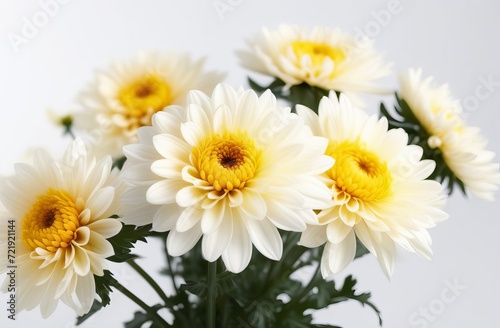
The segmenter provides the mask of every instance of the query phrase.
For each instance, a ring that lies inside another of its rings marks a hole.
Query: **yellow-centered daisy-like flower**
[[[297,112],[311,128],[314,134],[328,138],[329,144],[325,154],[336,160],[333,166],[324,172],[322,176],[325,184],[333,193],[333,206],[318,212],[319,225],[308,225],[308,229],[302,234],[300,244],[309,247],[316,247],[325,244],[321,266],[322,275],[326,277],[343,270],[353,259],[356,252],[356,237],[376,256],[384,272],[389,276],[393,272],[396,243],[427,258],[431,256],[430,237],[427,230],[446,218],[446,214],[440,210],[446,198],[439,183],[431,180],[425,180],[433,171],[435,163],[429,160],[421,160],[422,148],[413,145],[408,147],[408,135],[401,129],[388,130],[388,121],[384,118],[379,120],[376,116],[368,117],[364,112],[352,107],[346,97],[342,96],[338,102],[335,94],[331,93],[330,98],[322,98],[319,108],[319,116],[305,106],[297,106]]]
[[[240,272],[249,264],[253,245],[266,257],[279,261],[282,253],[282,241],[277,228],[292,231],[303,231],[308,223],[318,223],[313,209],[330,206],[331,192],[316,176],[331,167],[333,159],[324,155],[327,145],[326,138],[313,136],[301,119],[288,108],[278,107],[274,96],[268,90],[260,98],[252,91],[237,91],[225,85],[218,85],[211,98],[200,92],[190,92],[187,108],[171,106],[153,116],[153,126],[139,129],[140,143],[124,147],[127,160],[122,172],[124,179],[134,186],[123,194],[124,220],[137,225],[153,224],[153,231],[168,231],[167,248],[170,254],[176,256],[187,253],[202,236],[202,254],[210,262],[222,257],[227,269],[233,272]]]
[[[498,162],[493,162],[496,154],[485,149],[487,141],[480,133],[478,128],[468,126],[465,121],[459,101],[451,96],[448,85],[434,86],[432,77],[423,79],[421,70],[410,69],[407,73],[400,76],[401,89],[399,96],[404,99],[423,128],[429,135],[427,142],[430,148],[434,149],[438,148],[442,154],[445,163],[464,185],[466,190],[477,196],[487,200],[494,200],[494,192],[499,189],[500,181],[500,167]]]
[[[336,29],[328,29],[317,26],[311,29],[290,25],[282,25],[276,30],[262,29],[262,34],[248,41],[249,49],[238,52],[242,66],[267,75],[276,77],[285,82],[287,87],[304,83],[327,90],[334,90],[348,94],[352,96],[360,92],[386,92],[388,91],[377,86],[372,82],[389,74],[390,68],[374,50],[370,39],[360,43],[353,37],[345,34]]]
[[[100,147],[102,153],[117,157],[122,156],[122,146],[132,143],[137,142],[137,128],[150,125],[152,115],[170,105],[184,105],[188,91],[194,89],[206,92],[211,92],[216,84],[222,80],[222,74],[203,71],[203,60],[193,61],[188,54],[171,52],[166,54],[154,53],[144,53],[140,55],[133,61],[117,63],[109,72],[100,72],[90,90],[81,95],[80,101],[83,106],[83,110],[75,114],[74,123],[77,130],[84,132],[84,136]]]
[[[52,314],[60,300],[72,308],[80,315],[87,313],[90,309],[95,297],[94,275],[103,276],[107,258],[114,254],[113,246],[106,240],[119,232],[122,225],[118,220],[109,217],[116,213],[122,186],[116,171],[111,171],[112,162],[110,156],[98,161],[89,153],[81,140],[77,139],[68,150],[63,161],[57,162],[44,152],[35,153],[33,166],[25,164],[16,164],[15,175],[2,184],[0,191],[0,200],[8,212],[5,217],[15,221],[18,229],[16,257],[17,286],[16,293],[17,311],[32,309],[39,305],[42,316],[46,318]],[[4,291],[10,282],[6,279],[3,286]]]

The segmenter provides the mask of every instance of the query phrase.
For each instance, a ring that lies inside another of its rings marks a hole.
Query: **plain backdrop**
[[[259,31],[262,26],[276,27],[282,23],[337,27],[354,34],[364,33],[376,40],[375,46],[394,66],[394,75],[381,82],[388,87],[397,88],[396,72],[412,67],[422,67],[425,75],[433,75],[439,83],[449,83],[454,96],[462,100],[469,124],[480,127],[490,142],[488,148],[500,155],[500,91],[499,1],[490,0],[467,1],[463,0],[431,1],[392,0],[325,1],[205,0],[111,0],[105,1],[61,0],[45,21],[41,12],[46,1],[28,1],[0,0],[0,175],[11,174],[13,164],[24,159],[33,147],[43,147],[59,155],[68,142],[48,118],[48,109],[61,115],[76,108],[75,96],[93,80],[95,69],[106,69],[114,60],[132,58],[141,50],[178,50],[190,52],[196,58],[207,57],[206,68],[228,72],[226,81],[234,86],[246,86],[246,75],[258,76],[239,67],[234,51],[244,46],[244,39]],[[357,260],[338,276],[339,282],[350,273],[358,279],[360,291],[372,291],[373,301],[382,311],[385,327],[482,328],[500,327],[499,211],[499,201],[489,202],[455,193],[447,204],[448,220],[432,230],[434,256],[431,262],[404,251],[398,252],[398,262],[392,280],[386,279],[372,255]],[[7,319],[6,293],[0,296],[0,327],[73,327],[75,314],[62,304],[49,319],[43,321],[38,310],[18,314],[15,323]],[[349,328],[374,328],[378,326],[375,314],[353,301],[316,313],[317,320]],[[111,305],[81,327],[120,327],[121,323],[132,318],[137,306],[118,293],[114,293]],[[152,304],[159,299],[126,265],[114,267],[115,274],[126,286]],[[146,256],[140,263],[166,286],[169,282],[155,273],[162,268],[160,246],[154,239],[150,244],[139,244],[138,251]],[[23,24],[36,18],[40,27],[16,48],[10,40],[13,34],[22,35]],[[376,113],[381,99],[390,104],[392,98],[367,97],[368,111]]]

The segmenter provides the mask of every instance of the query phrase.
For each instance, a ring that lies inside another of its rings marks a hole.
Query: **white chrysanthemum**
[[[252,251],[252,243],[264,256],[279,261],[282,253],[282,242],[277,228],[293,231],[304,231],[307,223],[317,222],[313,209],[329,206],[332,194],[316,176],[331,166],[333,162],[330,157],[323,155],[328,142],[325,138],[313,136],[310,130],[297,115],[290,112],[290,108],[278,108],[274,95],[268,91],[258,98],[252,90],[238,91],[224,85],[217,85],[211,98],[200,92],[194,91],[189,94],[187,108],[171,106],[153,116],[153,126],[139,129],[140,144],[125,146],[124,150],[127,160],[122,172],[125,180],[133,184],[133,188],[125,192],[122,201],[130,210],[124,210],[124,221],[139,225],[153,223],[153,231],[168,231],[167,248],[170,254],[176,256],[184,254],[192,248],[203,235],[202,252],[207,261],[214,261],[221,256],[228,270],[239,273],[248,265]]]
[[[95,296],[94,275],[102,276],[106,263],[106,258],[114,254],[113,247],[106,239],[118,233],[121,228],[121,222],[109,217],[115,214],[118,204],[117,198],[122,189],[118,173],[111,170],[112,162],[110,156],[98,161],[86,152],[85,146],[78,138],[68,149],[63,161],[55,162],[47,153],[40,151],[34,155],[33,166],[26,164],[16,164],[14,176],[9,178],[1,187],[0,200],[9,212],[6,217],[16,220],[17,239],[16,266],[17,289],[16,293],[17,311],[30,310],[38,306],[44,319],[52,314],[60,300],[75,310],[79,316],[89,311]],[[7,288],[9,279],[5,279],[3,290]]]
[[[479,128],[467,126],[463,118],[460,104],[458,100],[452,98],[447,83],[436,88],[433,84],[433,78],[429,77],[424,80],[422,78],[422,70],[410,69],[407,73],[400,76],[401,90],[399,96],[404,99],[420,123],[430,136],[428,143],[431,148],[439,148],[447,165],[452,171],[464,184],[466,189],[477,196],[489,200],[494,200],[494,192],[499,189],[500,181],[500,175],[499,164],[492,162],[495,157],[494,153],[485,149],[487,141],[480,133]]]
[[[333,93],[327,98],[322,99],[319,108],[319,116],[305,106],[297,106],[298,113],[312,129],[314,134],[328,138],[330,143],[325,153],[335,159],[335,164],[323,174],[325,184],[332,190],[334,205],[318,213],[319,225],[308,225],[308,229],[302,234],[300,244],[309,247],[317,247],[326,242],[322,259],[321,270],[325,277],[341,271],[353,260],[356,250],[356,236],[378,260],[386,275],[390,276],[393,271],[396,243],[427,258],[431,256],[431,241],[427,229],[433,227],[448,216],[440,209],[446,199],[440,184],[432,180],[425,180],[433,171],[435,164],[432,160],[421,160],[422,148],[414,145],[407,146],[408,136],[401,128],[389,130],[386,118],[379,119],[375,116],[368,117],[365,113],[352,107],[346,97],[341,96],[339,103]]]
[[[134,60],[116,63],[109,72],[98,72],[96,80],[88,91],[81,95],[80,100],[84,110],[74,114],[74,123],[77,130],[85,132],[85,138],[99,144],[102,154],[118,157],[122,156],[122,146],[137,142],[137,129],[142,126],[150,125],[152,115],[170,105],[184,105],[188,91],[195,89],[205,92],[211,92],[217,83],[222,80],[222,74],[203,71],[204,60],[193,61],[188,54],[184,53],[168,52],[170,53],[142,53]]]
[[[248,42],[250,49],[238,52],[242,66],[258,72],[276,77],[285,82],[288,87],[299,84],[304,82],[312,86],[316,86],[326,90],[334,90],[352,95],[359,92],[382,92],[387,91],[374,85],[373,81],[390,74],[390,66],[384,62],[380,55],[375,54],[371,40],[365,40],[361,43],[353,37],[345,34],[337,29],[328,29],[317,26],[311,29],[290,25],[281,25],[277,30],[273,31],[263,27],[262,33]]]

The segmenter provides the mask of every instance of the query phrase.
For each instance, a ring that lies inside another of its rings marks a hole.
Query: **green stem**
[[[207,328],[215,328],[216,318],[216,308],[215,304],[216,300],[216,282],[217,264],[217,261],[208,262],[208,282],[207,305]]]
[[[294,311],[296,305],[306,296],[307,296],[314,287],[317,286],[317,282],[318,278],[321,278],[320,271],[320,263],[318,263],[316,269],[309,282],[304,288],[298,297],[293,298],[289,303],[287,303],[285,307],[281,312],[278,317],[278,323],[282,318],[286,317],[286,314],[290,311]]]
[[[161,327],[168,327],[170,326],[162,317],[158,315],[157,311],[145,303],[129,290],[119,283],[119,282],[115,281],[111,285],[143,309],[150,316],[153,321]]]
[[[135,262],[136,261],[131,260],[127,262],[137,273],[138,273],[145,279],[158,294],[165,303],[165,305],[172,305],[171,301],[154,279],[145,271]]]
[[[165,246],[164,249],[166,257],[168,268],[172,282],[173,287],[177,295],[180,295],[180,293],[175,281],[175,276],[172,267],[171,258],[169,254],[166,246],[166,242],[164,242]]]
[[[320,272],[320,267],[322,266],[318,262],[317,267],[308,284],[303,290],[300,295],[291,302],[289,303],[291,304],[294,302],[299,302],[303,297],[307,296],[312,289],[317,285],[317,279],[321,277]]]

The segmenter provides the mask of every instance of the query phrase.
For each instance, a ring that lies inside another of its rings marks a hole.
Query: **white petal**
[[[243,223],[244,223],[253,244],[258,249],[260,253],[269,258],[277,261],[281,259],[283,249],[283,245],[280,234],[275,226],[267,219],[260,220],[248,219],[243,219]]]
[[[244,226],[239,220],[233,220],[233,233],[230,242],[222,254],[223,261],[228,271],[235,273],[239,273],[245,269],[250,261],[252,252],[252,243]]]
[[[214,232],[225,218],[225,208],[226,206],[225,201],[220,201],[216,205],[209,209],[205,209],[201,221],[201,229],[204,234],[210,234]]]
[[[176,198],[176,194],[186,185],[184,181],[176,179],[167,179],[154,183],[147,191],[146,197],[148,202],[152,204],[159,205],[167,204],[175,202]]]
[[[91,209],[92,219],[98,219],[108,210],[110,206],[114,201],[115,193],[115,188],[109,186],[103,188],[92,194],[86,205],[87,205],[87,208]]]
[[[329,254],[330,260],[330,268],[334,274],[335,274],[343,270],[354,258],[356,251],[356,240],[355,235],[352,229],[345,239],[339,244],[328,243],[327,245],[330,245],[330,250]]]
[[[180,256],[186,253],[193,248],[200,238],[202,234],[201,229],[199,223],[191,229],[185,232],[180,232],[176,230],[171,230],[167,238],[167,247],[168,253],[172,256]]]
[[[199,203],[206,197],[207,193],[205,190],[192,186],[187,186],[178,191],[176,195],[175,199],[178,205],[184,207],[188,207],[193,206]]]
[[[180,207],[176,204],[171,204],[167,205],[164,205],[159,208],[154,215],[153,222],[152,230],[160,232],[168,231],[174,228],[178,219],[182,214],[185,209]]]
[[[327,225],[326,234],[327,232],[328,239],[331,243],[338,244],[342,242],[348,235],[353,229],[352,227],[347,225],[341,220],[338,219],[331,222]]]
[[[88,255],[86,251],[80,247],[75,245],[75,254],[73,262],[73,267],[75,271],[75,273],[81,276],[83,276],[87,275],[90,271],[90,260]]]
[[[122,227],[122,225],[120,221],[116,219],[102,219],[93,222],[87,226],[92,230],[98,233],[105,238],[109,238],[119,233]]]
[[[199,223],[203,215],[203,211],[197,210],[197,209],[193,207],[189,207],[189,208],[184,209],[177,221],[176,224],[176,230],[179,232],[185,232],[189,230]]]
[[[307,229],[303,232],[302,232],[300,240],[298,244],[307,247],[311,248],[315,248],[320,246],[327,242],[326,226],[322,225],[307,225]]]
[[[227,219],[222,221],[218,228],[210,234],[204,234],[202,241],[202,250],[204,258],[208,261],[212,262],[218,259],[222,254],[222,253],[227,247],[232,237],[233,230],[232,223],[232,219]]]

